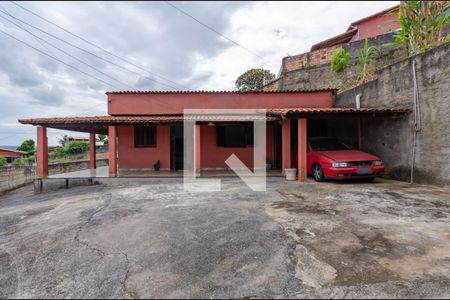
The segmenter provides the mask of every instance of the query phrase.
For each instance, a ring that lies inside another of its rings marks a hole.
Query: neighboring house
[[[369,39],[369,44],[377,46],[393,42],[393,32],[399,28],[399,21],[398,17],[399,5],[382,11],[352,23],[344,33],[338,35],[318,43],[312,46],[310,52],[304,53],[298,55],[283,57],[281,67],[277,78],[264,86],[262,90],[269,91],[281,90],[304,89],[335,88],[339,86],[340,79],[338,75],[331,71],[330,66],[332,55],[336,49],[342,47],[356,58],[363,45],[366,34]],[[403,52],[394,47],[387,49],[383,49],[382,57],[378,61],[379,65],[384,66],[392,63],[398,60],[399,56],[403,59]]]
[[[37,176],[48,176],[47,128],[52,128],[90,133],[90,151],[91,168],[95,168],[95,134],[107,134],[109,142],[109,176],[120,176],[120,170],[152,170],[158,161],[162,170],[179,170],[183,168],[185,156],[184,152],[183,119],[184,109],[252,109],[260,112],[250,115],[243,115],[232,111],[225,115],[205,112],[195,116],[195,127],[187,129],[194,131],[193,138],[194,156],[187,158],[190,165],[197,174],[202,171],[227,169],[226,161],[233,153],[248,167],[253,167],[254,140],[252,123],[256,120],[266,120],[266,132],[267,148],[265,160],[280,172],[294,165],[299,171],[299,180],[305,180],[306,168],[307,136],[334,135],[338,130],[342,119],[354,122],[353,133],[358,138],[358,120],[362,118],[393,117],[407,113],[409,109],[397,108],[375,108],[358,110],[353,108],[335,109],[334,104],[335,91],[328,89],[314,90],[271,92],[183,91],[122,91],[108,92],[107,110],[110,115],[95,117],[81,117],[22,119],[18,122],[37,126]]]
[[[311,47],[311,51],[314,51],[331,47],[340,45],[351,42],[365,39],[365,37],[371,38],[391,32],[398,30],[400,28],[400,24],[398,16],[399,10],[398,4],[397,6],[384,10],[372,15],[353,22],[350,25],[345,32],[323,41],[316,44]]]
[[[10,149],[0,148],[0,157],[5,157],[8,163],[10,163],[16,159],[24,157],[26,154],[27,156],[27,152],[15,150]]]

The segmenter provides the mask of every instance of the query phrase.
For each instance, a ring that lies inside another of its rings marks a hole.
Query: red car
[[[384,166],[380,158],[371,154],[355,150],[351,150],[348,146],[334,138],[324,137],[318,138],[310,138],[308,141],[307,164],[309,174],[311,174],[316,181],[322,181],[325,179],[338,179],[361,178],[373,179],[384,174]]]

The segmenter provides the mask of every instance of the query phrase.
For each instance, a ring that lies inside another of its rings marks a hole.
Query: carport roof
[[[334,116],[338,115],[342,116],[349,115],[356,116],[354,115],[367,116],[401,114],[411,112],[411,109],[407,108],[346,108],[282,108],[280,109],[270,109],[266,110],[267,115],[272,116],[300,117],[317,116]]]

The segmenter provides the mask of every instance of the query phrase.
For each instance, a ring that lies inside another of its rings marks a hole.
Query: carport
[[[267,110],[267,116],[280,116],[281,128],[282,170],[289,168],[298,168],[298,181],[305,181],[307,174],[307,137],[328,136],[333,136],[344,140],[355,148],[361,150],[363,149],[362,137],[363,133],[363,119],[379,118],[399,118],[412,111],[407,108],[306,108],[273,109]]]

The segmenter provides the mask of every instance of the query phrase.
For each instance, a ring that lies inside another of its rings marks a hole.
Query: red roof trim
[[[247,94],[262,93],[266,94],[277,93],[296,93],[307,92],[330,91],[335,91],[335,88],[322,88],[318,89],[304,89],[276,91],[250,91],[246,92],[232,91],[206,91],[202,90],[198,91],[110,91],[106,92],[107,95],[112,94]]]
[[[345,43],[350,41],[352,37],[356,34],[357,30],[358,29],[354,28],[352,29],[340,34],[318,43],[313,45],[310,50],[313,51],[321,49],[330,47],[336,45]]]

